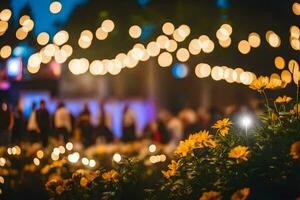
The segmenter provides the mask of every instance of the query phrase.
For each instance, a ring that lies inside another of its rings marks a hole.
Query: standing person
[[[46,108],[46,102],[43,100],[41,100],[40,103],[40,108],[37,110],[36,115],[37,122],[38,126],[38,131],[42,140],[43,145],[45,148],[48,144],[48,137],[50,130],[50,116],[48,111]]]
[[[162,144],[166,144],[170,142],[171,137],[170,133],[167,129],[167,125],[170,120],[172,119],[172,115],[168,110],[164,109],[160,109],[158,113],[157,118],[158,128],[160,132],[162,137],[161,138],[161,142]]]
[[[79,115],[78,122],[78,126],[80,130],[81,134],[80,134],[84,145],[87,146],[89,146],[92,142],[92,134],[93,128],[91,124],[91,114],[87,103],[85,103],[82,111]]]
[[[184,135],[184,127],[182,122],[179,118],[175,117],[174,117],[170,120],[169,121],[167,125],[167,128],[170,133],[171,137],[170,142],[171,145],[177,146],[182,139],[183,139]]]
[[[40,131],[39,130],[39,129],[36,116],[36,112],[37,112],[36,108],[36,104],[34,101],[32,104],[32,111],[29,117],[27,127],[28,136],[29,140],[33,143],[34,142],[38,142],[39,136],[40,135],[38,135]]]
[[[130,142],[135,140],[136,138],[136,121],[135,116],[133,112],[129,107],[130,106],[126,105],[123,112],[122,129],[122,134],[121,141],[124,142]]]
[[[197,132],[201,130],[201,125],[199,121],[197,121],[197,116],[195,111],[189,108],[184,108],[179,114],[179,118],[182,122],[184,127],[184,137],[185,139],[189,137],[189,135]]]
[[[148,138],[149,138],[153,141],[160,143],[162,143],[162,134],[159,129],[158,122],[154,120],[155,121],[150,122],[147,126],[144,131],[144,135]]]
[[[64,139],[65,143],[68,141],[72,128],[71,117],[70,111],[66,108],[64,102],[60,102],[58,105],[56,112],[54,114],[54,126],[56,134],[60,137],[61,135]]]
[[[20,103],[19,102],[16,110],[14,114],[14,124],[13,131],[12,140],[14,143],[18,143],[24,139],[25,130],[25,119],[23,113],[23,111],[20,105]]]
[[[99,122],[98,126],[96,130],[96,138],[99,137],[103,138],[105,141],[106,142],[110,143],[114,141],[114,137],[112,132],[110,128],[111,127],[109,122],[112,121],[109,118],[109,117],[105,111],[104,104],[105,103],[101,103],[100,106],[100,115]]]
[[[210,121],[211,123],[211,115],[208,110],[207,108],[203,107],[199,107],[197,111],[198,118],[201,125],[201,130],[205,129],[209,129],[210,125],[211,127]]]
[[[9,106],[7,102],[3,102],[1,103],[0,112],[0,146],[6,146],[10,145],[11,141],[11,134],[14,124],[14,118]]]

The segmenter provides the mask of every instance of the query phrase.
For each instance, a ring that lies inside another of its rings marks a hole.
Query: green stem
[[[299,79],[297,86],[296,100],[297,115],[297,119],[299,119],[299,105],[298,107],[299,101],[299,87],[300,81]]]
[[[296,109],[297,113],[296,115],[297,117],[297,127],[298,131],[300,127],[299,112],[299,88],[300,80],[298,80],[297,88],[297,92],[296,96],[297,94],[296,99],[296,107],[297,111]]]
[[[269,117],[271,117],[270,114],[270,108],[268,98],[265,92],[265,90],[262,90],[262,92],[264,96],[266,102],[267,110],[268,108]]]
[[[278,110],[276,102],[274,100],[274,103],[273,103],[276,111],[279,115],[279,110]]]

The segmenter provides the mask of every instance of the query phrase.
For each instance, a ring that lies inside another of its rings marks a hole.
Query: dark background
[[[67,30],[70,34],[69,44],[75,49],[71,58],[78,58],[85,57],[91,61],[95,59],[114,58],[119,52],[127,52],[136,43],[140,42],[145,44],[154,39],[161,34],[161,26],[168,21],[174,23],[177,27],[182,24],[188,24],[191,28],[191,35],[183,42],[178,47],[187,47],[190,40],[204,34],[208,35],[215,43],[215,50],[210,54],[201,53],[189,59],[186,64],[189,69],[188,77],[181,79],[176,79],[172,76],[171,68],[160,68],[157,64],[157,58],[153,58],[145,62],[140,62],[138,66],[133,69],[124,69],[118,76],[106,75],[102,77],[88,75],[74,76],[67,70],[67,61],[63,66],[63,73],[59,80],[43,76],[39,74],[31,76],[20,82],[13,83],[13,88],[7,92],[2,92],[1,96],[15,99],[19,91],[31,89],[38,90],[49,90],[53,96],[67,98],[75,98],[82,97],[93,98],[108,97],[125,98],[140,97],[145,98],[154,97],[157,103],[175,110],[187,105],[195,107],[200,104],[221,105],[232,103],[244,103],[257,94],[243,85],[229,84],[224,81],[215,82],[211,78],[199,79],[194,75],[194,69],[197,64],[203,62],[212,65],[224,65],[232,68],[241,67],[245,70],[253,71],[258,75],[269,75],[274,72],[279,72],[274,66],[274,58],[279,55],[287,61],[291,59],[298,60],[298,53],[289,46],[289,28],[299,23],[300,17],[294,15],[292,11],[292,5],[295,1],[269,0],[230,0],[224,1],[202,0],[152,0],[148,1],[126,0],[89,0],[88,2],[79,6],[73,11],[71,16],[65,24],[56,24],[61,29]],[[115,22],[115,29],[105,41],[99,41],[94,37],[91,47],[85,50],[78,47],[77,41],[81,31],[87,29],[94,31],[100,26],[102,21],[108,18]],[[250,32],[256,32],[260,34],[262,42],[260,48],[252,49],[249,54],[243,55],[238,52],[237,45],[240,40],[247,39]],[[223,48],[219,46],[215,35],[216,31],[224,23],[229,23],[233,26],[232,43],[229,48]],[[150,29],[148,36],[142,40],[129,38],[127,29],[134,24]],[[272,49],[265,39],[265,33],[269,30],[274,30],[281,38],[281,47]],[[14,22],[5,37],[0,37],[0,47],[4,44],[19,45],[14,36],[18,22]],[[34,34],[30,34],[27,40],[30,46],[38,49]],[[0,8],[6,8],[10,6],[10,2],[1,0]],[[26,6],[22,12],[30,15],[30,7]],[[100,88],[105,88],[105,94],[101,93]],[[150,73],[152,78],[149,80]]]

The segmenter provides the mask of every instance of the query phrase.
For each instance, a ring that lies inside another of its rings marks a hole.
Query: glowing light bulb
[[[113,160],[118,163],[120,162],[122,158],[120,154],[119,153],[115,153],[113,156]]]

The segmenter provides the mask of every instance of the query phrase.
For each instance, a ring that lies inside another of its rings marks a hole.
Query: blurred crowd
[[[214,107],[209,109],[202,107],[197,109],[185,108],[179,111],[176,115],[165,109],[160,109],[157,114],[156,119],[147,124],[142,132],[137,131],[137,122],[136,115],[129,106],[125,106],[123,110],[122,121],[122,135],[120,138],[116,137],[112,129],[112,121],[110,113],[106,112],[104,108],[104,103],[99,103],[99,120],[96,126],[91,123],[91,112],[87,103],[84,105],[83,109],[78,116],[74,117],[63,102],[58,103],[56,110],[52,116],[49,112],[45,101],[41,100],[38,105],[32,103],[32,111],[29,117],[25,119],[21,106],[18,106],[13,110],[6,101],[1,102],[0,115],[0,146],[7,146],[13,144],[17,144],[23,141],[32,142],[41,142],[44,147],[48,145],[49,137],[66,142],[72,139],[76,139],[87,147],[98,142],[108,143],[117,142],[131,142],[140,139],[150,139],[157,143],[168,144],[166,143],[177,145],[179,141],[188,137],[188,135],[204,129],[209,129],[215,121],[224,117],[230,117],[234,122],[240,116],[244,114],[257,116],[262,108],[261,102],[257,99],[252,99],[247,106],[234,104],[225,106],[221,108]]]

